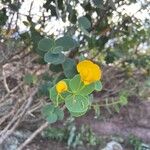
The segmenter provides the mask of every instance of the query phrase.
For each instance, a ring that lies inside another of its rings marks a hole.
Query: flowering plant
[[[55,85],[51,88],[49,90],[49,97],[52,102],[52,104],[47,106],[43,109],[43,113],[47,120],[51,123],[55,122],[55,121],[63,118],[63,111],[58,107],[64,105],[68,110],[72,116],[77,117],[84,115],[87,112],[91,105],[92,101],[91,94],[94,90],[101,91],[102,87],[101,80],[100,82],[102,72],[99,66],[91,61],[87,60],[85,60],[80,62],[77,65],[77,70],[79,74],[75,75],[73,78],[69,79],[64,79],[60,81]]]

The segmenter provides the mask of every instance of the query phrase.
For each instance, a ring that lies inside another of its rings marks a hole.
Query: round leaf
[[[40,40],[38,46],[39,49],[43,51],[46,51],[51,50],[52,46],[53,48],[54,43],[52,39],[48,38],[44,38]]]
[[[128,102],[127,97],[126,97],[122,95],[119,97],[120,103],[122,106],[127,105]]]
[[[30,74],[26,74],[24,78],[24,82],[29,85],[34,84],[37,82],[37,76]]]
[[[57,54],[63,51],[63,47],[62,46],[59,46],[55,47],[52,51],[52,53]]]
[[[66,97],[65,100],[65,104],[67,108],[70,112],[74,112],[77,113],[75,112],[79,113],[84,112],[88,109],[89,103],[89,98],[87,97],[85,97],[81,95],[70,95]]]
[[[54,85],[53,87],[49,89],[49,98],[53,101],[55,102],[57,98],[58,92],[57,94],[56,87]]]
[[[92,83],[88,85],[82,85],[78,93],[82,95],[88,95],[92,93],[95,89],[95,83]]]
[[[55,109],[54,105],[46,105],[46,106],[42,108],[42,114],[46,120],[50,123],[53,123],[57,121],[57,113],[56,115],[54,111]]]
[[[64,62],[65,61],[65,57],[62,53],[54,54],[52,52],[48,51],[44,56],[44,58],[45,62],[55,64],[60,64]]]
[[[95,82],[95,90],[97,91],[101,91],[102,89],[102,83],[100,81],[96,81],[98,82]]]
[[[75,47],[75,42],[71,37],[67,36],[64,36],[60,38],[55,41],[55,45],[58,46],[64,47],[62,48],[64,49],[62,50],[67,51]]]
[[[46,119],[49,123],[55,123],[57,120],[57,115],[54,113],[53,113],[49,115]]]
[[[83,17],[81,17],[78,19],[78,23],[80,28],[89,29],[91,27],[91,23],[87,17],[81,16]]]
[[[64,113],[60,108],[56,107],[54,111],[57,116],[58,120],[62,120],[64,117]]]
[[[69,85],[69,86],[73,92],[75,92],[79,89],[80,89],[81,84],[82,84],[80,79],[80,75],[76,75],[75,77],[74,75],[74,78],[70,80]]]
[[[72,78],[77,74],[75,61],[73,59],[67,58],[63,64],[62,65],[64,72],[65,76],[68,78]]]

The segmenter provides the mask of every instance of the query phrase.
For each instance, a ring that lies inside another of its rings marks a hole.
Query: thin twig
[[[10,91],[10,92],[5,95],[0,101],[1,104],[5,99],[9,97],[10,95],[11,94],[18,90],[18,87],[19,89],[21,85],[22,87],[23,83],[22,81],[21,83],[11,90]]]
[[[5,134],[0,137],[0,146],[8,136],[10,136],[17,127],[19,125],[21,117],[20,119],[18,119],[10,130],[7,130],[7,132]]]
[[[1,131],[0,136],[1,134],[0,139],[0,144],[2,144],[7,137],[12,134],[12,133],[19,124],[21,120],[25,115],[32,102],[34,97],[38,90],[37,88],[29,97],[27,101],[25,106],[23,105],[25,104],[21,105],[25,107],[21,107],[22,108],[18,110],[15,116],[9,123],[3,131]],[[15,124],[13,126],[10,131],[9,129],[13,123]],[[19,113],[22,109],[22,111],[19,115]]]
[[[58,5],[58,0],[55,0],[55,3],[56,7],[55,8],[58,20],[60,19],[60,17]]]
[[[19,146],[17,150],[21,150],[31,142],[36,136],[46,128],[47,128],[49,124],[50,123],[46,122],[40,126],[29,138],[24,141],[24,143],[23,143]],[[66,106],[65,108],[65,105],[60,109],[65,110]]]
[[[2,136],[8,131],[11,126],[15,123],[18,118],[19,113],[20,114],[24,107],[26,102],[24,102],[20,108],[16,113],[16,115],[15,113],[11,121],[9,121],[9,122],[5,128],[0,132],[0,136]],[[23,99],[24,99],[24,98],[23,97]],[[0,138],[1,140],[1,137]]]
[[[39,103],[38,103],[31,108],[31,109],[26,113],[31,114],[38,109],[42,107],[42,105],[40,101]]]
[[[31,16],[32,7],[33,7],[34,0],[33,0],[30,5],[29,12],[29,16]]]
[[[46,122],[40,126],[26,141],[25,139],[25,142],[18,147],[17,150],[21,150],[33,140],[36,136],[46,128],[47,128],[49,124],[50,123]]]
[[[9,117],[13,115],[14,111],[13,109],[12,111],[7,114],[4,116],[0,118],[0,126],[4,121],[5,123],[5,120],[9,118]]]
[[[4,86],[7,92],[10,93],[10,90],[7,83],[6,78],[5,72],[3,67],[2,66],[2,70],[3,80]]]

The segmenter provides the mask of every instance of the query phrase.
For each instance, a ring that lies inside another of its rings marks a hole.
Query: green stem
[[[114,102],[106,104],[92,104],[93,107],[96,106],[102,107],[107,106],[109,106],[120,103],[120,101],[115,101],[117,102]]]
[[[59,95],[57,95],[56,100],[56,107],[58,107],[58,101]]]
[[[74,93],[68,90],[67,91],[67,92],[72,94]]]
[[[82,82],[81,83],[81,79],[77,90],[77,91],[80,90],[80,86]]]
[[[84,89],[85,85],[83,85],[80,90]]]
[[[61,96],[63,95],[59,94],[60,98],[62,98],[64,101],[65,98]]]

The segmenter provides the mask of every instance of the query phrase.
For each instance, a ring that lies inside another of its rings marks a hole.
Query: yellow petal
[[[67,91],[68,88],[66,82],[64,81],[59,81],[56,85],[56,90],[59,94],[60,93]]]
[[[84,83],[86,85],[101,79],[101,76],[102,72],[100,68],[97,64],[95,64],[89,60],[85,60],[80,62],[79,62],[77,66],[77,71],[79,72],[81,79]]]

